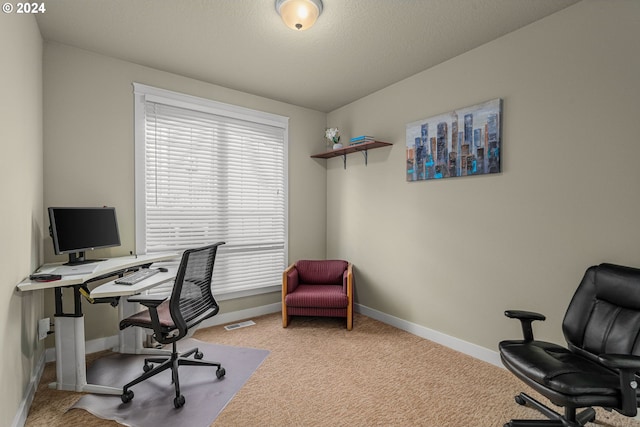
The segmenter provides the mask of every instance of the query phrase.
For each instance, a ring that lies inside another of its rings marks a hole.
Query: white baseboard
[[[46,361],[45,360],[45,354],[44,351],[38,360],[23,398],[11,425],[13,427],[22,427],[25,425],[31,404],[33,401],[35,394],[43,373]]]
[[[360,304],[354,304],[354,310],[362,314],[405,331],[415,335],[432,341],[473,357],[484,361],[499,367],[503,368],[498,352],[490,350],[486,348],[445,334],[429,328],[398,318]]]

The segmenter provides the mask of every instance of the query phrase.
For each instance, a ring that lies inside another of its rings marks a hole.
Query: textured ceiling
[[[324,11],[313,28],[299,33],[285,27],[275,9],[275,0],[46,0],[46,13],[36,16],[43,38],[218,85],[317,110],[328,112],[488,42],[573,4],[579,0],[324,0]]]

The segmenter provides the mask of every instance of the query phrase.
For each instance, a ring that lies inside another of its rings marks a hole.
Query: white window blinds
[[[219,249],[215,265],[213,286],[215,294],[230,293],[260,289],[278,290],[286,260],[286,152],[287,130],[286,118],[172,93],[151,88],[153,93],[136,83],[136,122],[141,128],[136,130],[136,199],[137,249],[146,253],[177,251],[222,241],[227,243]]]

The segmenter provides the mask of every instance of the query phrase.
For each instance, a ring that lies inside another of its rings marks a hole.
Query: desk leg
[[[63,390],[81,391],[82,386],[86,383],[86,366],[84,350],[84,321],[83,317],[55,317],[56,364],[56,389]]]
[[[87,384],[86,373],[86,365],[84,325],[84,317],[67,317],[61,316],[55,318],[56,364],[56,381],[48,386],[55,389],[82,392],[91,392],[95,393],[120,395],[123,390],[119,388]]]
[[[138,354],[140,349],[143,347],[144,331],[138,327],[130,327],[119,331],[119,347],[118,352],[128,354]],[[119,321],[128,317],[142,310],[139,304],[126,301],[126,298],[122,298],[118,307]]]

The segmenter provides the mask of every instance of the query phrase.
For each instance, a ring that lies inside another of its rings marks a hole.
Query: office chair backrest
[[[206,319],[215,315],[220,310],[211,290],[211,286],[214,263],[218,247],[225,243],[219,242],[212,245],[199,248],[186,250],[183,254],[174,285],[169,305],[171,316],[179,333],[179,338],[185,336],[189,329]]]
[[[569,306],[563,322],[563,333],[571,350],[585,356],[595,359],[599,354],[608,353],[640,355],[640,269],[608,264],[602,264],[588,269]]]

